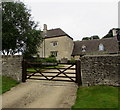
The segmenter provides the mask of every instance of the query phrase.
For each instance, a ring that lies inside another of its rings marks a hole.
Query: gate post
[[[27,64],[25,60],[23,58],[22,65],[22,82],[26,82],[27,75],[26,71],[27,69],[27,65],[25,64]]]
[[[82,85],[81,74],[81,62],[82,61],[78,60],[76,62],[76,84],[77,82],[78,86],[81,86]]]

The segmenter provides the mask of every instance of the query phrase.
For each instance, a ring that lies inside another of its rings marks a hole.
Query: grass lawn
[[[41,71],[45,71],[46,70],[50,68],[52,68],[57,67],[55,68],[60,67],[64,67],[64,65],[60,65],[56,66],[46,67],[47,68],[47,69],[40,69]],[[29,68],[28,67],[27,71],[31,71],[32,72],[37,71],[35,69]],[[36,69],[38,70],[39,70],[39,69]]]
[[[18,81],[12,79],[12,78],[4,76],[0,76],[0,80],[2,83],[0,86],[0,94],[5,93],[5,92],[10,90],[11,88],[20,83],[16,82]]]
[[[98,86],[84,87],[79,87],[77,91],[77,96],[75,104],[72,106],[72,110],[75,110],[75,108],[118,108],[118,92],[120,92],[120,91],[117,90],[120,89],[120,87],[105,86],[101,85],[102,86]]]

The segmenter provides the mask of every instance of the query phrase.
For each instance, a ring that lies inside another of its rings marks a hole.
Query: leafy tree
[[[88,37],[83,37],[82,40],[90,40],[90,38]]]
[[[108,38],[113,37],[112,29],[108,32],[109,33],[102,38]]]
[[[85,37],[81,40],[91,40],[96,39],[100,39],[98,35],[94,35],[94,36],[89,37]]]
[[[21,52],[25,55],[31,54],[36,54],[37,52],[37,48],[42,40],[41,40],[42,38],[39,30],[36,30],[37,25],[38,24],[34,22],[31,17],[30,10],[28,10],[24,4],[25,3],[19,2],[2,2],[2,52],[3,54],[7,53],[7,55],[10,54],[14,54],[20,52]]]
[[[95,36],[91,36],[90,39],[100,39],[98,35],[93,35]]]
[[[109,38],[113,37],[113,33],[112,30],[114,29],[112,29],[108,32],[109,33],[102,38]],[[119,32],[120,28],[115,28],[117,33]]]

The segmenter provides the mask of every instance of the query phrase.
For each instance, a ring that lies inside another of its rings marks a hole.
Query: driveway
[[[26,83],[22,83],[13,88],[9,91],[3,94],[2,99],[2,107],[5,108],[72,108],[70,107],[74,104],[76,97],[77,85],[73,82],[64,82],[56,81],[38,80],[27,80],[27,82]]]

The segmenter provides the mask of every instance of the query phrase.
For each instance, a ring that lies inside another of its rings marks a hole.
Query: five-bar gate
[[[76,63],[36,63],[38,62],[34,63],[23,60],[22,63],[22,82],[27,82],[25,81],[29,79],[38,80],[42,80],[57,81],[66,81],[78,83],[79,87],[82,83],[81,78],[81,66],[80,61],[76,61]]]

